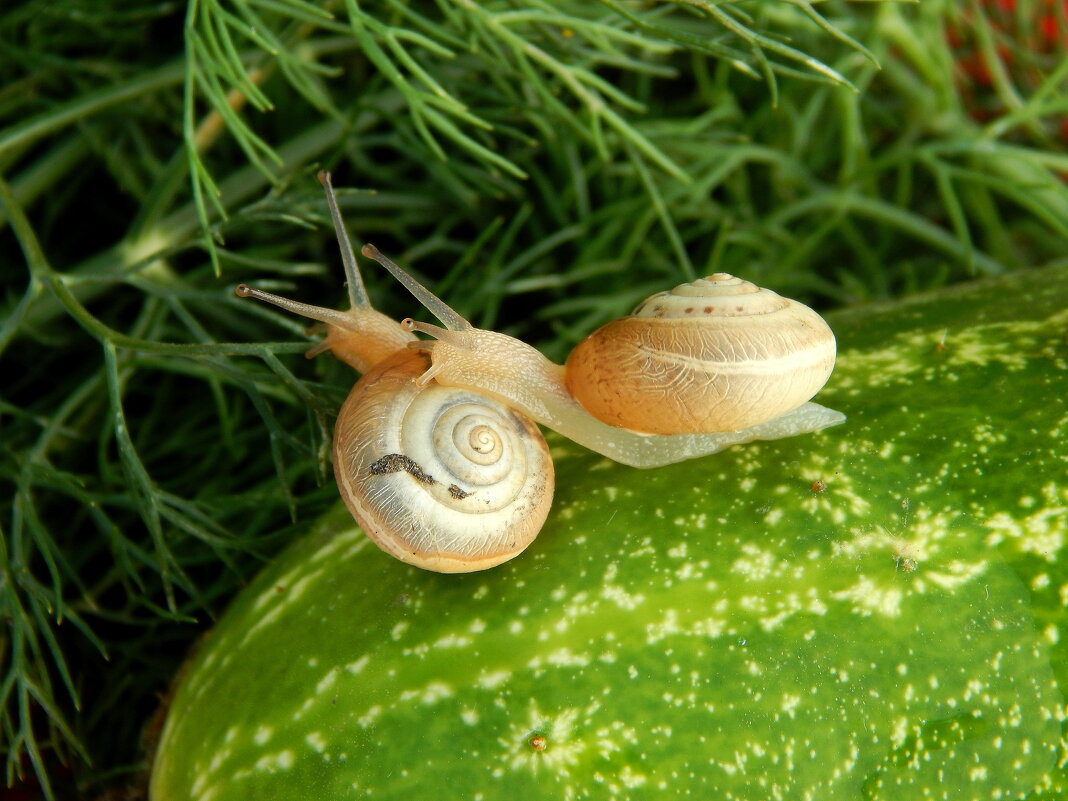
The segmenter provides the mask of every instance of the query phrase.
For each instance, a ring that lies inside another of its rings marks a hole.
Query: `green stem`
[[[138,75],[125,83],[105,88],[76,99],[62,106],[50,110],[11,127],[0,134],[0,159],[10,150],[26,146],[54,132],[113,106],[138,98],[181,83],[184,75],[184,59],[180,59],[161,67]]]

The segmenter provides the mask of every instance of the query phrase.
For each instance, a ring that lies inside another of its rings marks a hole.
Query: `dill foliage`
[[[133,4],[110,0],[6,3],[0,14],[0,555],[0,743],[8,782],[37,781],[44,797],[71,797],[129,783],[143,766],[142,733],[189,643],[260,563],[335,501],[326,460],[332,417],[353,377],[331,360],[299,361],[308,341],[300,321],[232,296],[242,279],[324,306],[342,300],[338,259],[315,170],[331,168],[354,239],[372,242],[422,277],[478,325],[506,329],[559,359],[578,338],[654,291],[714,270],[732,271],[823,308],[893,297],[986,273],[1063,262],[1068,225],[1068,90],[1064,4],[770,0],[548,2],[197,0]],[[365,276],[378,307],[399,317],[414,311],[410,299],[376,270]]]

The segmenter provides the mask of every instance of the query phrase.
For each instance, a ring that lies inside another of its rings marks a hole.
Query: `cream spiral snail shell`
[[[387,553],[416,566],[440,572],[467,572],[492,567],[519,554],[537,536],[549,511],[553,492],[553,466],[541,433],[533,422],[502,404],[469,391],[430,383],[419,387],[415,380],[430,366],[428,357],[419,351],[403,350],[382,361],[361,378],[343,404],[335,429],[334,456],[335,474],[341,495],[370,538]]]
[[[601,327],[578,345],[564,367],[548,360],[535,349],[507,335],[476,328],[369,244],[361,252],[387,268],[445,327],[405,319],[400,324],[370,307],[326,172],[321,174],[346,270],[352,307],[346,312],[313,307],[240,284],[237,295],[256,298],[327,324],[327,338],[308,352],[309,358],[327,349],[364,374],[342,407],[334,433],[334,472],[346,505],[373,541],[383,550],[410,564],[443,573],[486,569],[518,555],[537,535],[552,503],[554,468],[534,420],[618,462],[638,467],[653,467],[713,453],[737,443],[809,433],[845,421],[842,414],[807,401],[824,385],[834,365],[835,337],[819,315],[802,305],[722,273],[651,297],[630,316]],[[413,330],[431,335],[435,341],[415,341]]]

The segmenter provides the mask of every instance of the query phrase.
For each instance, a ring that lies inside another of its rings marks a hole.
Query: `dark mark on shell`
[[[381,475],[399,472],[407,472],[422,483],[432,485],[438,483],[433,477],[425,472],[414,460],[402,454],[387,454],[376,461],[369,467],[372,475]]]

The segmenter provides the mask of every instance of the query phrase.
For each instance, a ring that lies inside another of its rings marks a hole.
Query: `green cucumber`
[[[718,455],[650,471],[627,469],[554,438],[558,497],[542,534],[522,556],[501,567],[475,574],[439,575],[403,565],[374,548],[341,510],[284,553],[240,596],[190,659],[171,701],[151,777],[152,801],[399,799],[919,799],[1059,798],[1066,790],[1064,606],[1068,601],[1065,543],[1068,525],[1068,269],[1010,275],[910,301],[831,315],[843,351],[829,385],[817,400],[847,413],[847,424],[814,435],[737,447]]]

